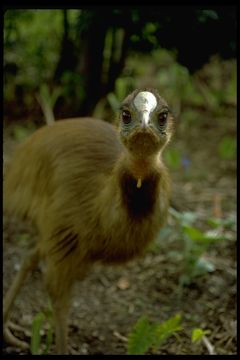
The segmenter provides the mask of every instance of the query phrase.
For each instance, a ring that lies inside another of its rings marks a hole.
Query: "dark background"
[[[173,62],[180,65],[177,69],[188,74],[193,74],[204,66],[213,55],[219,55],[221,59],[235,59],[236,43],[236,10],[233,6],[158,6],[143,6],[120,7],[102,6],[72,10],[68,9],[20,10],[8,9],[4,15],[4,81],[5,113],[8,118],[26,116],[31,112],[38,116],[40,106],[35,96],[40,93],[46,100],[52,99],[51,105],[57,117],[91,115],[99,101],[106,100],[106,106],[110,105],[107,95],[114,93],[118,101],[134,89],[140,76],[138,62],[134,63],[134,59],[139,59],[140,63],[151,62],[155,68],[145,85],[152,84],[153,79],[166,73],[166,68],[171,66]],[[155,81],[157,87],[163,87],[160,81]],[[167,53],[169,58],[163,56]]]

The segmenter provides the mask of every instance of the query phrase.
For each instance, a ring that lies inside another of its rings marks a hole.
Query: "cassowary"
[[[11,214],[15,213],[23,218],[29,218],[37,228],[40,240],[27,256],[4,299],[4,334],[6,341],[21,347],[28,346],[13,336],[9,326],[9,316],[13,303],[28,273],[36,267],[40,259],[44,261],[46,268],[44,280],[52,305],[55,324],[56,352],[60,354],[67,353],[67,330],[68,312],[71,302],[71,293],[75,280],[84,278],[94,263],[111,264],[122,264],[143,254],[146,247],[156,236],[166,220],[168,211],[170,191],[170,182],[167,170],[163,163],[161,155],[164,148],[171,138],[173,127],[173,117],[166,102],[155,89],[134,90],[121,104],[118,124],[117,128],[103,121],[92,118],[85,118],[62,120],[38,130],[20,145],[6,170],[4,181],[4,207]]]

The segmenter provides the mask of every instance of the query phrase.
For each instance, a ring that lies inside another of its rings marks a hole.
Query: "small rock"
[[[124,277],[122,277],[118,280],[117,285],[117,287],[121,290],[125,290],[129,288],[130,287],[130,283],[128,279]]]

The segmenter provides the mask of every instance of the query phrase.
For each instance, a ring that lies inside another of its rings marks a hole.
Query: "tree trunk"
[[[117,29],[122,31],[122,37],[120,46],[119,44],[119,39],[115,30],[113,34],[112,51],[110,60],[110,64],[108,74],[108,81],[105,87],[105,94],[106,94],[114,90],[115,82],[115,81],[120,74],[124,66],[124,62],[126,57],[127,51],[129,47],[130,39],[130,32],[128,28],[124,28],[126,29]],[[120,55],[120,56],[116,58],[116,53],[117,51]]]
[[[76,62],[75,52],[74,50],[75,48],[73,43],[69,37],[69,29],[68,14],[68,10],[64,9],[63,11],[62,9],[63,19],[63,29],[64,29],[61,47],[58,64],[57,65],[54,76],[54,82],[59,84],[61,77],[66,70],[73,71],[75,70]]]
[[[80,107],[81,115],[90,115],[92,112],[96,103],[103,94],[102,90],[102,80],[101,82],[103,59],[103,53],[107,28],[107,25],[103,22],[99,20],[99,14],[94,13],[90,24],[87,31],[83,36],[81,48],[82,49],[81,60],[82,65],[80,70],[83,77],[85,96],[83,102]]]

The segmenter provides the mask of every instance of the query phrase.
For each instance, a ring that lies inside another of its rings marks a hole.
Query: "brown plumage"
[[[147,244],[155,238],[167,217],[170,190],[169,177],[161,158],[161,152],[171,137],[173,120],[172,116],[165,101],[157,94],[156,90],[136,90],[123,101],[121,108],[118,129],[101,120],[86,118],[62,120],[38,130],[19,147],[6,172],[4,183],[4,205],[7,211],[30,218],[39,231],[39,241],[34,250],[29,254],[6,296],[4,304],[5,339],[22,347],[27,346],[14,339],[7,326],[10,310],[17,294],[28,272],[37,265],[40,258],[46,261],[46,273],[44,279],[53,307],[56,326],[56,345],[58,353],[67,353],[67,313],[71,300],[70,292],[75,281],[84,277],[95,262],[101,262],[105,264],[120,264],[143,254]]]

